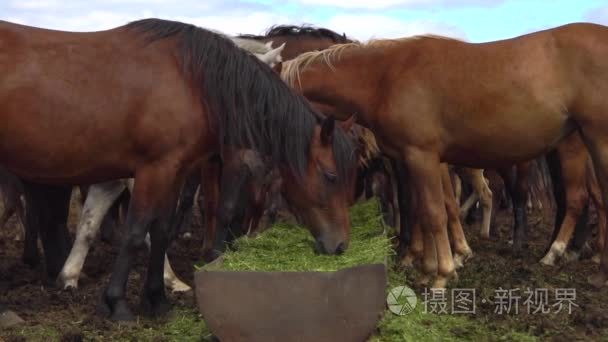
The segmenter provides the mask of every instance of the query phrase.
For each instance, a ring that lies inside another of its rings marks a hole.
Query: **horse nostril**
[[[346,249],[346,246],[344,242],[343,242],[339,244],[336,249],[335,254],[340,255],[344,253]]]

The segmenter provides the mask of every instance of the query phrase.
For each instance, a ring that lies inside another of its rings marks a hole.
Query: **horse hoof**
[[[39,256],[23,256],[22,259],[23,263],[33,269],[37,267],[40,263],[40,259]]]
[[[490,235],[489,231],[488,233],[483,232],[480,234],[480,238],[484,240],[490,240]]]
[[[119,301],[121,302],[117,302],[116,307],[115,305],[114,311],[110,316],[110,320],[117,322],[133,322],[135,321],[135,317],[130,310],[127,305],[125,301]]]
[[[602,272],[601,271],[587,278],[588,282],[588,283],[597,288],[601,288],[604,286],[608,285],[608,276]]]
[[[144,293],[142,297],[140,306],[142,310],[147,316],[152,317],[157,317],[167,314],[171,309],[171,305],[167,298],[164,296],[164,292],[162,295],[156,295],[157,298],[152,298]]]
[[[414,268],[413,267],[414,265],[413,258],[409,258],[406,256],[400,263],[400,267],[404,269]]]
[[[192,234],[189,232],[187,232],[181,235],[181,237],[182,239],[186,240],[190,240],[192,238]]]
[[[552,254],[548,254],[544,256],[540,261],[541,264],[546,266],[553,267],[555,266],[555,262],[554,258]]]
[[[572,250],[568,251],[564,254],[563,259],[567,262],[574,262],[579,260],[580,258],[580,252],[576,251],[570,251]]]
[[[7,328],[15,326],[24,323],[24,320],[17,315],[17,314],[10,310],[6,310],[2,312],[0,312],[0,328]]]
[[[431,282],[431,276],[427,275],[422,275],[418,278],[417,282],[417,286],[422,287],[427,287]]]
[[[109,303],[108,299],[106,299],[104,295],[98,305],[96,310],[98,314],[104,317],[109,317],[110,320],[117,322],[131,322],[135,321],[135,316],[133,315],[128,307],[126,300],[122,299],[117,301],[113,306]]]
[[[172,293],[181,293],[185,292],[192,291],[192,288],[189,286],[183,283],[177,283],[179,284],[174,284],[171,286],[170,286]]]
[[[463,267],[464,265],[463,256],[460,254],[456,254],[453,258],[455,268],[458,269]]]
[[[591,259],[593,263],[600,264],[601,262],[601,255],[599,254],[595,254]]]
[[[221,255],[221,253],[213,249],[209,250],[207,250],[203,255],[203,260],[207,263],[211,263]]]
[[[78,287],[78,279],[76,278],[67,276],[62,273],[60,273],[60,274],[57,278],[56,282],[56,286],[63,289],[63,290],[70,291],[76,290]]]

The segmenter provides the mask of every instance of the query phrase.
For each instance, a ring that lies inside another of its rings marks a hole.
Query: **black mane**
[[[331,30],[324,28],[319,28],[309,25],[296,26],[294,25],[274,25],[269,28],[263,36],[257,35],[248,35],[246,34],[237,36],[240,38],[256,39],[258,40],[280,36],[287,36],[304,37],[306,36],[318,38],[326,38],[332,40],[334,43],[341,44],[353,42],[343,34],[341,35]]]
[[[200,89],[200,100],[208,115],[213,127],[217,127],[220,145],[255,149],[261,153],[272,157],[275,163],[284,163],[301,179],[305,174],[308,163],[310,143],[315,125],[319,122],[321,115],[315,112],[305,99],[291,90],[272,69],[252,55],[239,48],[230,40],[220,35],[190,24],[158,19],[145,19],[126,24],[125,29],[143,34],[147,43],[174,36],[177,45],[175,53],[180,60],[183,73],[193,86]],[[353,147],[346,135],[341,129],[336,128],[333,141],[333,150],[340,178],[345,180],[354,161]]]

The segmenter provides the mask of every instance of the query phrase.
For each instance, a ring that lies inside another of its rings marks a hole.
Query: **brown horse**
[[[106,31],[87,33],[74,33],[40,29],[4,22],[0,22],[0,113],[3,123],[0,129],[0,162],[19,177],[42,183],[57,184],[84,184],[134,176],[135,183],[127,219],[128,235],[121,247],[108,287],[104,293],[101,309],[117,320],[133,319],[125,298],[125,288],[134,254],[142,247],[147,231],[151,237],[150,261],[141,304],[148,313],[159,314],[169,309],[163,286],[163,265],[165,252],[169,243],[168,228],[183,179],[226,145],[255,149],[270,157],[290,185],[284,193],[314,235],[321,250],[333,254],[344,250],[348,244],[349,222],[343,184],[352,164],[352,146],[343,132],[334,128],[334,120],[321,118],[302,97],[293,93],[270,68],[222,36],[192,25],[155,19],[146,19]]]
[[[286,25],[277,25],[269,28],[264,35],[241,35],[237,37],[258,40],[266,43],[271,42],[275,46],[286,45],[281,54],[283,60],[290,60],[305,52],[324,50],[336,44],[350,43],[354,41],[350,39],[344,34],[341,35],[331,30],[324,28],[318,28],[306,25],[302,26]]]
[[[299,89],[308,99],[332,105],[336,112],[327,114],[356,113],[362,122],[374,132],[383,150],[404,161],[418,202],[415,216],[425,228],[425,249],[437,248],[438,263],[425,253],[425,272],[432,275],[438,270],[438,281],[451,278],[454,268],[447,233],[439,162],[479,168],[497,168],[529,160],[551,149],[561,140],[576,130],[580,131],[591,154],[603,195],[608,193],[608,139],[605,134],[608,127],[608,102],[605,95],[608,90],[608,28],[591,24],[572,24],[503,41],[475,44],[434,36],[426,36],[403,39],[374,41],[366,44],[339,45],[322,52],[305,54],[283,65],[283,78]],[[596,285],[604,285],[608,277],[608,252],[605,248],[599,273],[589,280]]]

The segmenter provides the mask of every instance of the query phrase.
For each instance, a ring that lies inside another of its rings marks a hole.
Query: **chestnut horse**
[[[144,19],[107,31],[76,33],[41,29],[4,22],[0,22],[0,112],[3,124],[0,128],[0,163],[19,177],[40,183],[55,184],[87,184],[134,176],[135,183],[126,221],[128,233],[120,249],[109,284],[102,297],[101,310],[117,320],[134,319],[124,296],[134,254],[144,245],[145,235],[150,232],[151,242],[150,260],[141,304],[147,313],[160,314],[170,309],[163,286],[163,262],[169,239],[169,227],[181,185],[188,174],[205,164],[208,157],[222,151],[222,145],[252,148],[270,157],[290,186],[286,188],[285,195],[314,236],[321,250],[331,254],[342,252],[348,244],[349,221],[343,184],[352,164],[352,147],[344,132],[334,128],[334,120],[322,118],[301,96],[295,94],[271,69],[224,37],[193,25],[156,19]]]
[[[311,100],[333,106],[338,117],[344,117],[344,113],[357,113],[359,119],[374,132],[382,149],[405,163],[411,185],[417,200],[415,217],[425,229],[425,251],[436,248],[437,254],[425,253],[423,271],[430,275],[438,274],[435,285],[442,286],[455,274],[448,237],[439,163],[443,162],[477,168],[498,168],[533,159],[554,147],[565,137],[578,130],[590,152],[604,199],[608,189],[608,121],[606,93],[608,86],[608,27],[591,24],[572,24],[502,41],[474,44],[437,36],[421,36],[403,39],[373,41],[366,44],[353,43],[335,46],[325,51],[305,54],[283,64],[283,77]],[[608,279],[608,251],[604,248],[600,272],[590,278],[590,282],[598,286],[604,285]]]
[[[319,51],[327,49],[337,44],[356,43],[356,41],[348,38],[345,34],[341,35],[328,29],[305,26],[274,26],[269,29],[264,36],[246,35],[238,36],[265,42],[288,43],[282,54],[284,60],[289,60],[295,58],[301,54],[315,50]],[[446,184],[449,192],[445,203],[450,217],[449,226],[452,232],[456,261],[460,265],[473,255],[467,242],[458,217],[458,205],[452,195],[453,191],[450,184]],[[394,174],[395,178],[400,214],[399,224],[400,226],[402,246],[408,244],[411,229],[407,222],[405,208],[407,204],[404,193],[411,190],[404,186],[405,182],[401,178],[405,176],[401,174]],[[316,102],[312,99],[307,97],[319,110],[332,112],[336,109],[326,108],[327,104]],[[392,161],[393,169],[400,163]],[[447,174],[447,168],[442,168],[443,172]],[[409,255],[413,259],[417,255]],[[360,172],[366,170],[360,168]],[[344,117],[344,113],[340,117]]]

